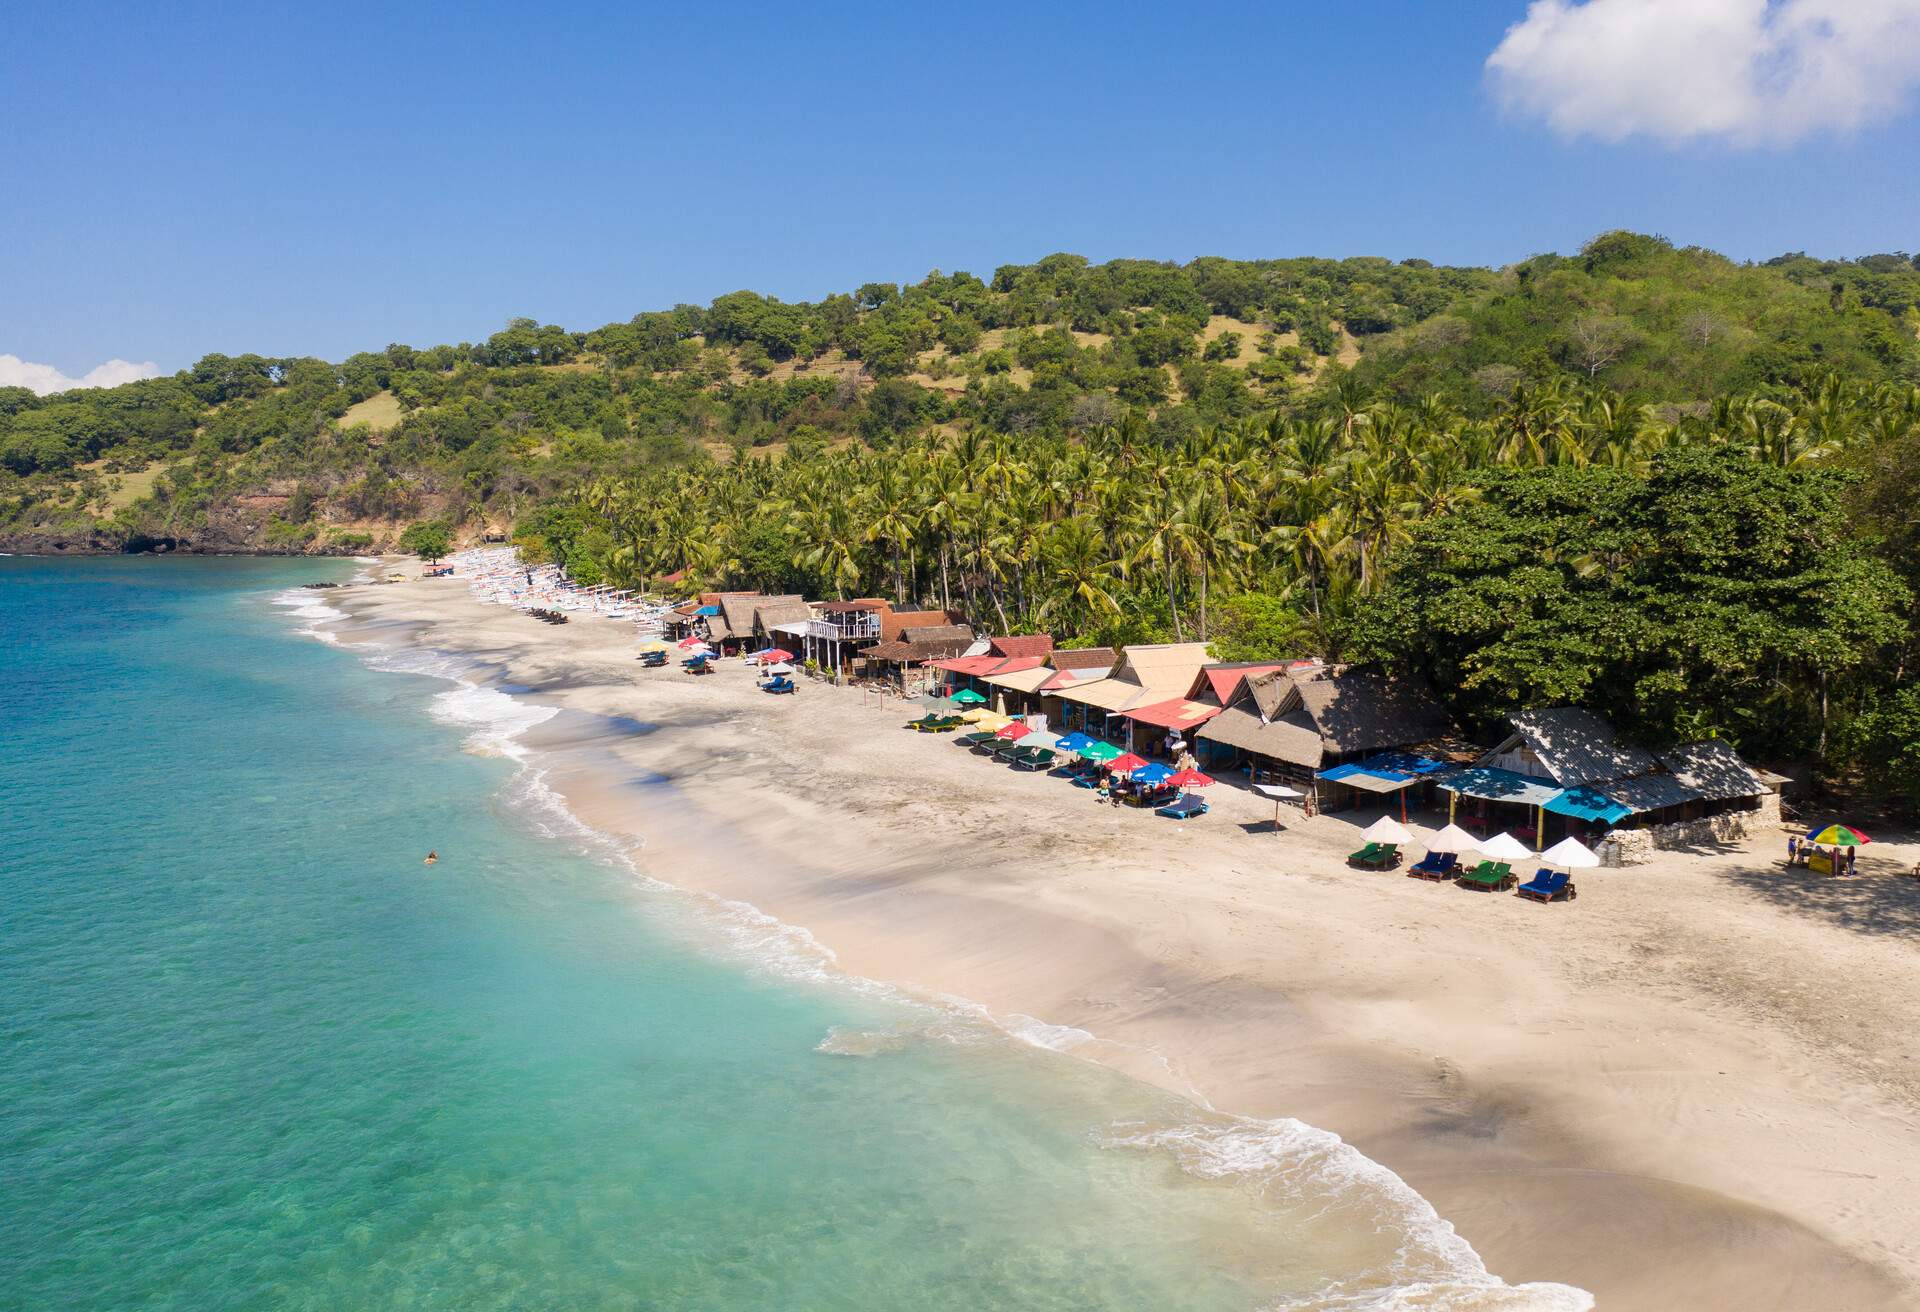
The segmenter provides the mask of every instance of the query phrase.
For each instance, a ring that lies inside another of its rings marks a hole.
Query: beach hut
[[[1197,731],[1197,738],[1236,762],[1245,762],[1256,777],[1291,779],[1320,792],[1322,773],[1392,752],[1416,759],[1413,749],[1432,743],[1448,731],[1445,713],[1426,685],[1410,679],[1392,678],[1373,670],[1327,666],[1314,660],[1242,677],[1227,706]],[[1373,763],[1327,782],[1344,785],[1327,791],[1336,809],[1364,795],[1383,795],[1422,785],[1426,774],[1388,770],[1383,764]]]
[[[1174,759],[1194,745],[1211,754],[1216,750],[1194,740],[1197,729],[1222,711],[1245,679],[1282,669],[1278,662],[1212,663],[1201,667],[1182,696],[1132,707],[1121,714],[1129,729],[1129,745],[1138,752]]]
[[[1583,708],[1561,707],[1524,712],[1511,717],[1512,733],[1468,770],[1441,780],[1439,786],[1455,794],[1454,814],[1461,796],[1475,801],[1461,822],[1483,830],[1507,822],[1545,842],[1548,826],[1557,819],[1564,833],[1596,835],[1618,826],[1653,828],[1733,813],[1759,813],[1770,799],[1777,816],[1777,798],[1770,787],[1724,742],[1709,740],[1677,748],[1658,756],[1620,740],[1607,720]],[[1511,806],[1533,811],[1517,816]]]
[[[1063,725],[1114,737],[1131,737],[1123,714],[1133,708],[1180,697],[1193,685],[1195,677],[1210,660],[1210,649],[1203,643],[1141,644],[1124,648],[1105,677],[1054,689],[1061,706]]]

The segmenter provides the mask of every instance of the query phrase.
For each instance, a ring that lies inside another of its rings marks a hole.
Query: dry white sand
[[[814,933],[848,971],[1088,1031],[1102,1040],[1074,1050],[1238,1115],[1295,1117],[1339,1134],[1407,1179],[1510,1281],[1565,1281],[1596,1292],[1601,1309],[1872,1309],[1920,1306],[1920,998],[1920,882],[1903,877],[1920,845],[1889,838],[1864,849],[1858,878],[1835,881],[1781,868],[1785,835],[1748,848],[1668,855],[1651,868],[1581,872],[1577,903],[1545,906],[1345,866],[1357,832],[1352,817],[1289,815],[1275,834],[1270,804],[1227,784],[1209,790],[1212,814],[1183,824],[1105,805],[1056,778],[1016,773],[933,736],[904,732],[902,704],[806,681],[795,697],[766,697],[738,661],[705,678],[636,666],[631,626],[589,617],[559,628],[471,599],[463,581],[344,588],[328,596],[355,616],[342,637],[466,653],[539,699],[602,718],[561,717],[526,738],[554,767],[550,779],[588,823],[633,842],[643,869],[670,883],[739,900]]]

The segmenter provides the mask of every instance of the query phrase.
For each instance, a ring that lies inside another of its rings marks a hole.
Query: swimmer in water
[[[436,864],[438,860],[437,851],[430,851],[425,858],[423,864],[430,866]]]

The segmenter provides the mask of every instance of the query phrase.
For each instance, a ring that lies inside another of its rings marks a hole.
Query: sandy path
[[[1782,871],[1777,849],[1676,854],[1654,868],[1584,872],[1577,904],[1548,907],[1344,867],[1356,831],[1350,819],[1323,817],[1270,833],[1271,806],[1231,786],[1211,789],[1212,815],[1184,825],[1094,803],[1087,792],[975,758],[943,738],[901,732],[901,706],[812,683],[788,699],[762,696],[737,661],[704,679],[636,667],[630,627],[590,618],[557,629],[474,601],[453,581],[336,590],[329,598],[357,617],[346,637],[466,652],[559,705],[660,730],[542,728],[526,740],[556,763],[553,781],[588,822],[641,843],[644,866],[667,881],[743,900],[816,934],[848,970],[1087,1030],[1104,1041],[1076,1050],[1240,1115],[1293,1116],[1338,1133],[1425,1194],[1507,1281],[1559,1280],[1596,1291],[1602,1308],[1893,1308],[1920,1305],[1920,950],[1920,884],[1896,876],[1920,855],[1914,843],[1875,843],[1852,882]]]

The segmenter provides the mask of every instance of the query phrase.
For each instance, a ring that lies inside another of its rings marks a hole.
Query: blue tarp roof
[[[722,612],[718,606],[710,605],[698,607],[694,614],[697,616],[714,616],[718,615]]]
[[[1458,794],[1540,807],[1564,791],[1552,782],[1489,766],[1473,766],[1441,776],[1434,781],[1441,788]]]
[[[1597,821],[1611,825],[1633,814],[1633,809],[1593,789],[1576,787],[1564,790],[1543,804],[1546,811],[1582,820]]]
[[[1412,776],[1419,776],[1437,773],[1448,768],[1446,762],[1404,752],[1391,751],[1377,754],[1357,763],[1370,773],[1394,773]]]

